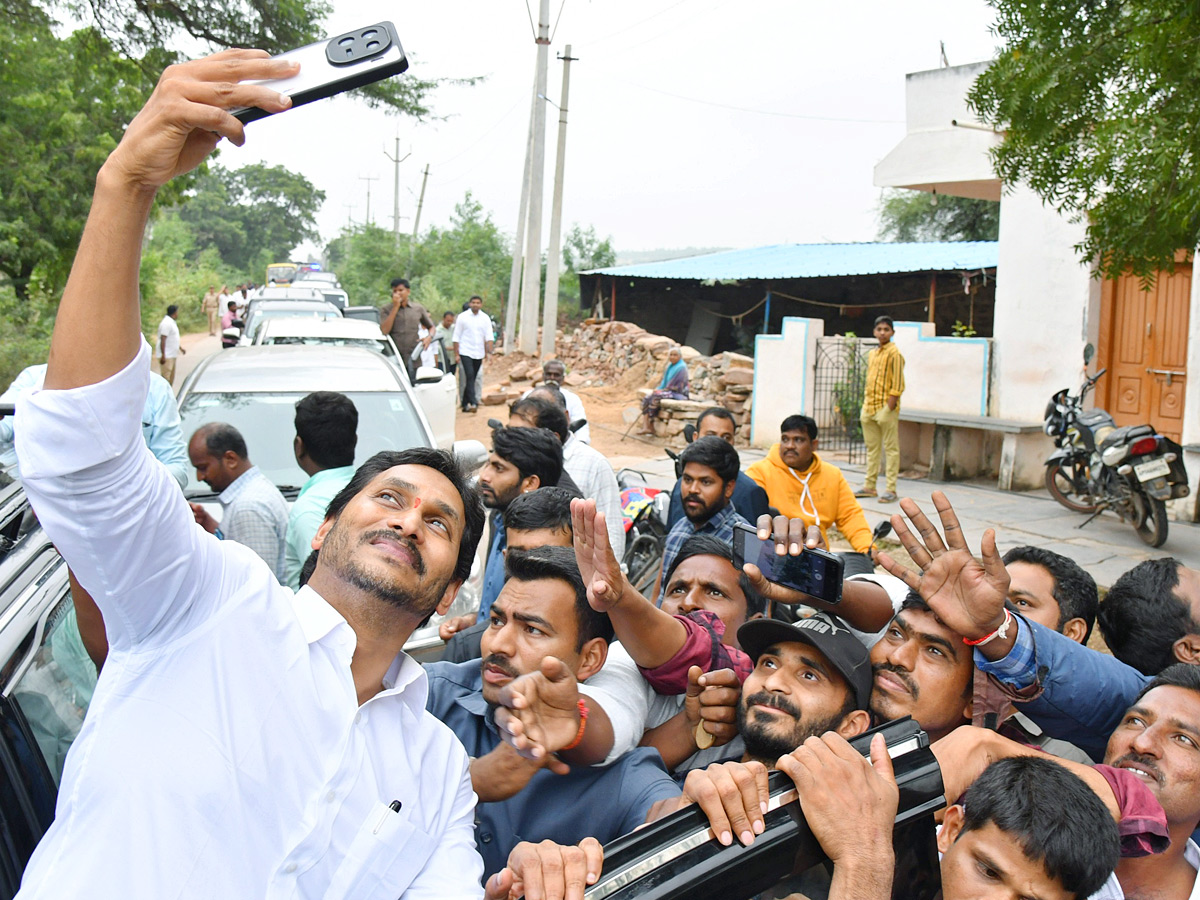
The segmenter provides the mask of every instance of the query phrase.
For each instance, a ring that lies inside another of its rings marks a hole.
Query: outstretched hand
[[[579,733],[580,723],[578,684],[574,675],[562,661],[554,657],[547,657],[542,661],[540,670],[516,678],[501,690],[495,720],[501,735],[522,757],[539,761],[572,743]]]
[[[913,572],[884,552],[877,552],[878,565],[900,579],[921,596],[946,626],[966,639],[974,640],[993,633],[1005,621],[1004,604],[1011,581],[997,550],[994,530],[986,529],[981,541],[981,559],[976,559],[969,550],[958,519],[944,492],[936,491],[931,496],[945,532],[945,539],[912,499],[900,500],[901,509],[920,534],[918,539],[899,514],[892,516],[891,522],[900,541],[921,571]]]
[[[818,526],[808,526],[803,519],[781,516],[772,517],[764,514],[758,518],[756,525],[759,540],[774,540],[774,553],[778,556],[790,555],[797,556],[810,549],[829,550],[825,538]],[[745,563],[742,568],[755,590],[771,602],[791,604],[809,604],[814,598],[806,594],[768,580],[754,563]]]
[[[594,499],[577,499],[571,501],[573,544],[582,579],[587,588],[587,596],[590,604],[597,612],[606,612],[622,600],[627,586],[624,574],[609,542],[604,513],[597,511]]]
[[[228,110],[243,107],[258,107],[271,113],[289,108],[291,99],[268,87],[252,82],[293,76],[300,69],[297,63],[272,59],[262,50],[229,49],[205,58],[166,68],[148,101],[128,127],[119,145],[111,154],[102,171],[126,184],[150,190],[157,189],[178,175],[195,168],[214,149],[222,137],[241,147],[245,140],[244,127]]]

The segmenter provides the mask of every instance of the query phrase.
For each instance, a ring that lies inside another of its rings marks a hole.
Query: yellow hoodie
[[[839,468],[823,462],[815,452],[809,469],[801,471],[790,468],[781,460],[779,443],[771,447],[767,457],[746,469],[746,474],[767,492],[769,503],[789,518],[801,518],[809,525],[817,525],[824,536],[829,525],[834,524],[857,552],[866,553],[871,545],[871,532],[861,507]]]

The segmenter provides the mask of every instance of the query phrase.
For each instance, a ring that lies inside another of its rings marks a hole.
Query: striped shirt
[[[219,494],[218,499],[224,508],[220,531],[225,539],[235,541],[249,547],[265,560],[281,584],[287,584],[285,557],[286,551],[286,534],[289,512],[286,501],[276,486],[256,466],[252,466]]]
[[[886,405],[887,396],[899,397],[905,389],[904,374],[904,358],[893,342],[889,342],[883,346],[872,350],[868,353],[868,366],[864,396],[863,413],[870,416]],[[900,407],[897,399],[897,409]]]

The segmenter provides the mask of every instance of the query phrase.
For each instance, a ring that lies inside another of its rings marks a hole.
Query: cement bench
[[[909,461],[927,464],[931,481],[954,481],[985,475],[995,476],[1000,490],[1020,490],[1041,486],[1044,478],[1044,460],[1053,446],[1043,432],[1042,424],[996,417],[945,413],[901,408],[900,414],[902,466],[907,455]]]

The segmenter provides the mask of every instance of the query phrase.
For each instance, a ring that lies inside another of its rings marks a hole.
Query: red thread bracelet
[[[979,639],[970,639],[963,637],[963,643],[969,646],[978,646],[986,643],[992,640],[998,636],[1003,640],[1007,635],[1007,630],[1013,620],[1011,612],[1005,606],[1004,611],[1004,619],[1000,626],[992,632]]]
[[[577,700],[577,706],[580,717],[580,723],[578,732],[573,741],[569,744],[563,747],[560,752],[572,750],[579,746],[585,734],[587,721],[589,714],[589,709],[584,699]]]

